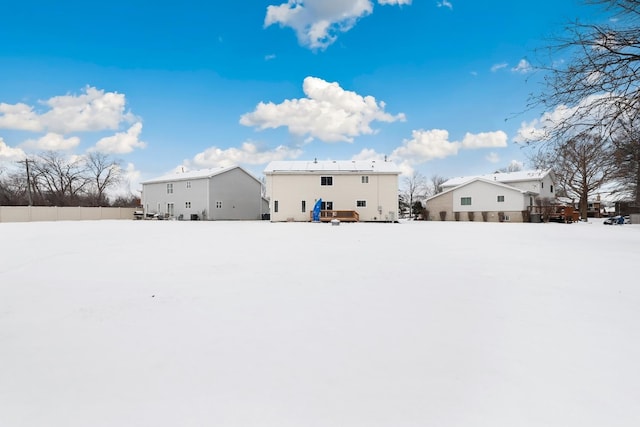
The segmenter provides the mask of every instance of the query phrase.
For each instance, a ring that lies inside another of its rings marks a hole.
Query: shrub
[[[446,216],[447,212],[445,211],[440,211],[439,213],[441,221],[445,221],[446,220]]]
[[[480,214],[482,214],[482,218],[484,222],[487,222],[488,220],[488,212],[484,211]]]
[[[456,212],[454,213],[455,221],[459,221],[460,217],[460,212]]]
[[[468,217],[469,221],[474,221],[475,216],[473,211],[472,213],[471,211],[469,212],[468,213]]]

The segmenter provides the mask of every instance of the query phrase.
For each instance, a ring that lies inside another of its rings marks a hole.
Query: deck
[[[329,222],[336,219],[342,222],[359,222],[359,215],[357,211],[349,210],[321,210],[320,213],[320,222]],[[310,221],[313,221],[313,212],[310,212]]]

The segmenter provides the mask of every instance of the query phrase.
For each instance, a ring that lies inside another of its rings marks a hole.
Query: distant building
[[[535,209],[536,205],[549,203],[555,199],[555,178],[552,171],[532,170],[507,173],[497,173],[479,176],[470,176],[451,179],[442,184],[443,192],[426,199],[426,209],[429,213],[429,220],[490,221],[509,221],[518,222],[529,221],[529,216]]]
[[[248,172],[239,166],[232,166],[224,168],[210,169],[170,174],[142,182],[142,203],[146,216],[157,214],[163,218],[211,220],[260,220],[263,213],[262,183]]]
[[[398,217],[398,180],[400,171],[394,163],[386,161],[273,161],[265,168],[267,197],[270,202],[270,221],[311,221],[313,209],[317,201],[321,200],[321,221],[336,219],[343,221],[396,221]]]

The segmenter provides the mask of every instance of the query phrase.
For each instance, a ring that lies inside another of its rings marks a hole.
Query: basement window
[[[189,209],[190,207],[191,209],[191,203],[192,202],[189,201],[185,202],[185,208]]]
[[[221,209],[222,207],[222,201],[217,201],[215,202],[215,206],[217,209]]]

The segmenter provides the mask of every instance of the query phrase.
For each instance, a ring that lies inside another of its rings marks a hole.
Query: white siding
[[[367,171],[363,172],[339,173],[327,171],[326,172],[278,173],[267,173],[267,193],[270,197],[270,212],[272,221],[310,221],[310,215],[317,200],[329,201],[333,202],[333,210],[353,210],[359,213],[361,221],[392,221],[397,220],[398,203],[398,174],[378,174]],[[333,185],[321,185],[321,176],[331,176],[333,180]],[[357,207],[357,200],[366,201],[366,207]],[[306,211],[302,213],[302,201],[306,201]],[[368,183],[362,183],[362,176],[368,176]],[[278,201],[278,212],[275,211],[275,201]]]
[[[521,192],[497,185],[492,185],[482,181],[477,181],[453,190],[453,212],[463,212],[502,211],[520,211],[525,210],[528,203],[528,196],[523,195]],[[462,205],[460,199],[464,197],[472,197],[471,205]],[[504,202],[497,202],[498,196],[504,196]]]

